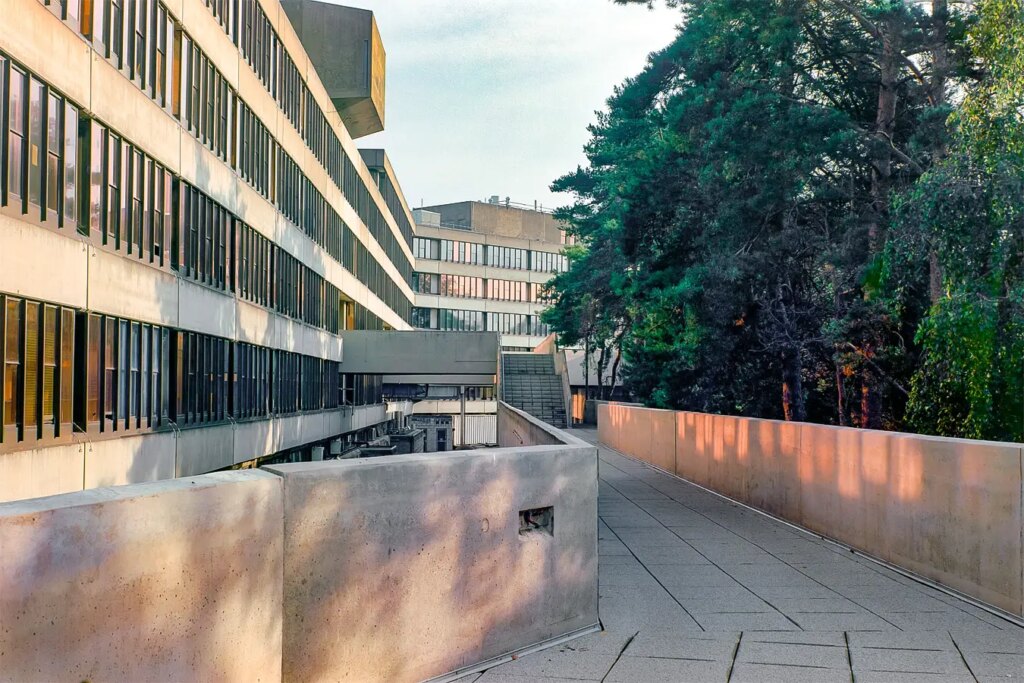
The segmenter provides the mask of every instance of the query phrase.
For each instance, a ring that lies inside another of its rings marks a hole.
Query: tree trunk
[[[607,346],[603,341],[598,358],[597,372],[598,394],[598,398],[601,400],[606,400],[604,381],[604,372],[606,365],[606,360]]]
[[[862,380],[861,393],[861,416],[860,427],[870,429],[881,429],[882,425],[881,415],[882,411],[880,385],[881,379],[875,371],[868,364],[864,364],[861,373]],[[863,350],[866,358],[870,358],[873,353],[873,346],[866,343]]]
[[[584,338],[584,381],[585,379],[584,387],[585,389],[584,396],[586,400],[590,400],[590,377],[589,373],[590,363],[590,341],[589,336]]]
[[[868,230],[869,249],[871,254],[877,254],[883,246],[891,187],[892,165],[892,143],[896,121],[897,91],[900,68],[899,53],[896,43],[895,29],[891,19],[884,19],[880,25],[881,52],[879,59],[879,88],[875,126],[876,138],[873,142],[872,149],[871,215]]]
[[[799,350],[783,353],[782,404],[785,421],[806,421],[806,409],[802,389],[802,370]]]
[[[943,107],[946,102],[946,91],[949,68],[948,21],[949,17],[948,0],[932,0],[932,67],[931,80],[929,87],[932,107]],[[930,300],[933,305],[943,296],[943,274],[936,247],[930,243],[929,248],[929,289]],[[938,136],[932,151],[932,160],[933,165],[946,155],[946,142],[943,136]]]
[[[838,421],[840,426],[848,426],[848,422],[845,403],[845,382],[842,368],[839,363],[835,363],[836,393],[837,391],[837,411]]]
[[[610,382],[611,380],[610,398],[614,396],[614,392],[617,380],[617,375],[619,366],[621,359],[621,345],[623,333],[620,333],[613,345],[613,348],[615,355],[612,365],[611,375]]]

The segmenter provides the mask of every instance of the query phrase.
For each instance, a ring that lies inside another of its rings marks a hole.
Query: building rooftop
[[[490,202],[468,201],[419,207],[413,211],[418,223],[426,226],[465,230],[491,235],[529,240],[545,241],[556,244],[564,244],[564,235],[562,225],[549,210],[499,200],[494,196]]]

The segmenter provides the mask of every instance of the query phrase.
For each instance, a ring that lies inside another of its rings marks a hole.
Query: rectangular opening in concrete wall
[[[553,536],[553,525],[554,519],[553,506],[523,510],[519,511],[519,532],[520,536],[524,536],[534,534],[544,534],[549,536]]]

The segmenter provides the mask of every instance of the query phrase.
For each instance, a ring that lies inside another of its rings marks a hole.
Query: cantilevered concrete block
[[[245,471],[93,490],[0,505],[0,681],[278,681],[281,670],[282,502],[280,479],[262,471]]]
[[[597,624],[597,461],[594,447],[569,445],[495,449],[439,455],[410,455],[371,459],[282,465],[266,468],[283,476],[285,493],[285,637],[283,675],[286,681],[420,681],[477,664]]]
[[[347,7],[311,0],[282,0],[284,9],[352,138],[357,138],[384,130],[385,66],[385,53],[372,11]]]

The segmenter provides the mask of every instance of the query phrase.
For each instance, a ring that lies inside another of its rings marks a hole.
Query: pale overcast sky
[[[681,17],[661,3],[652,11],[641,5],[618,6],[606,0],[333,0],[339,3],[374,10],[387,55],[386,131],[357,140],[359,147],[385,147],[411,207],[499,195],[520,202],[557,206],[567,200],[548,191],[551,181],[586,161],[582,150],[595,109],[602,109],[614,86],[641,70],[648,54],[669,44]]]

